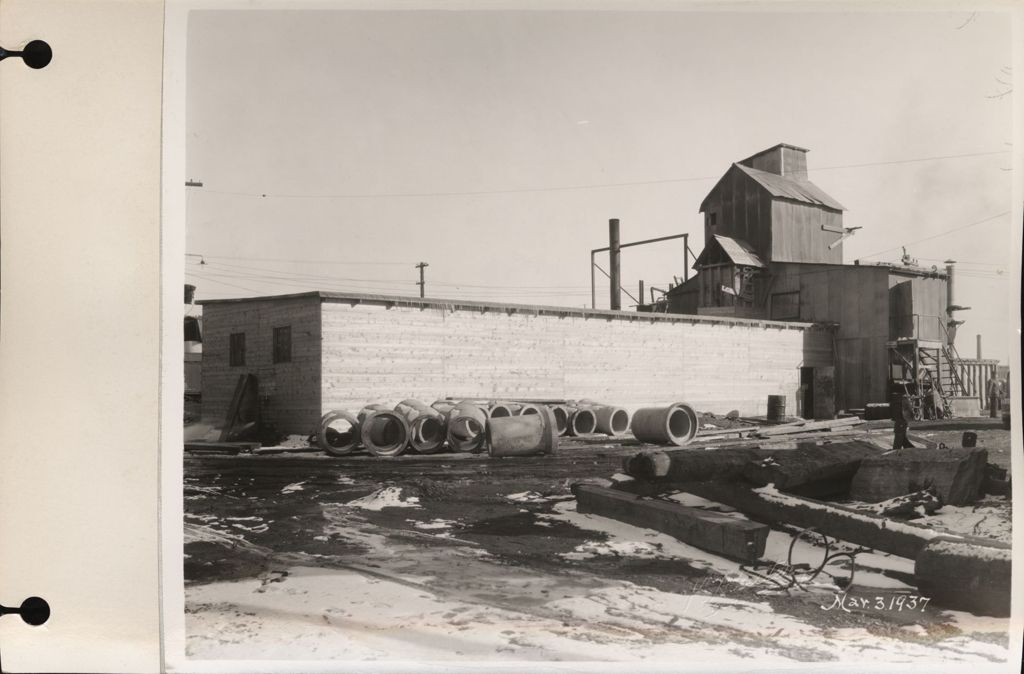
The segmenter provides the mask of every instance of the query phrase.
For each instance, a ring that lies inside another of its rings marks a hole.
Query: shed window
[[[280,363],[291,362],[291,341],[290,326],[285,326],[281,327],[277,327],[273,329],[273,363]]]
[[[240,366],[245,365],[245,333],[231,333],[229,337],[229,366]]]
[[[770,316],[771,320],[799,320],[800,316],[800,294],[798,290],[792,292],[774,293],[771,295]]]
[[[709,224],[713,227],[717,225],[717,213],[713,212],[712,211],[709,215]]]

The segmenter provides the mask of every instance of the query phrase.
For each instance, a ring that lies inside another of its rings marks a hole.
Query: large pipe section
[[[610,406],[596,406],[591,409],[595,416],[595,429],[597,433],[601,433],[610,436],[617,436],[626,433],[630,427],[630,417],[628,412],[624,409],[620,407]]]
[[[566,405],[558,405],[550,407],[556,423],[556,429],[559,436],[565,436],[568,430],[568,422],[571,410]]]
[[[572,436],[588,435],[595,432],[597,423],[595,414],[591,409],[586,407],[573,410],[569,416],[568,421],[567,435]]]
[[[535,413],[506,417],[492,418],[486,426],[486,434],[489,456],[494,457],[521,456],[556,453],[558,446],[558,436],[555,417],[551,409],[545,406],[540,406]]]
[[[610,268],[609,272],[610,278],[610,309],[615,310],[621,310],[620,271],[620,240],[619,219],[609,219],[609,248]]]
[[[409,425],[409,444],[416,452],[424,454],[431,454],[441,450],[446,439],[446,427],[443,415],[435,409],[415,399],[406,399],[396,405],[395,411],[405,417]]]
[[[400,414],[383,405],[370,405],[363,409],[358,416],[360,428],[360,438],[363,444],[369,452],[377,456],[387,457],[398,456],[405,450],[409,443],[409,425],[405,418]]]
[[[318,425],[316,433],[317,443],[321,449],[330,454],[337,456],[347,455],[357,448],[360,442],[359,422],[355,416],[345,411],[335,410],[324,414]]]
[[[447,438],[450,449],[457,452],[475,452],[481,450],[486,439],[485,433],[488,422],[488,417],[484,408],[468,402],[460,402],[452,408],[447,417]]]
[[[695,437],[698,426],[697,416],[693,407],[680,401],[667,407],[638,409],[633,415],[631,429],[635,437],[642,442],[651,444],[685,446]]]

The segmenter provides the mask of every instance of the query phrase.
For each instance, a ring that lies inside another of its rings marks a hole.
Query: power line
[[[208,260],[235,260],[261,262],[297,263],[318,264],[330,264],[384,266],[406,266],[412,263],[402,262],[380,262],[366,261],[320,260],[304,258],[300,259],[262,258],[252,257],[228,256],[204,255],[203,257]],[[187,253],[185,255],[197,255],[199,254]]]
[[[205,189],[200,193],[259,198],[292,199],[348,199],[480,196],[509,194],[553,192],[627,187],[690,182],[717,179],[720,175],[610,183],[528,188],[518,188],[491,190],[424,192],[347,193],[325,194],[306,194],[266,193]],[[916,158],[831,166],[815,168],[815,172],[820,171],[902,164],[1005,154],[1011,150],[998,151],[969,153]]]
[[[861,259],[876,257],[884,253],[904,247],[917,244],[937,238],[985,223],[994,219],[1008,215],[1011,211],[1005,211],[1000,213],[972,223],[951,229],[932,236],[927,237],[914,241],[908,242],[868,255],[860,256]]]

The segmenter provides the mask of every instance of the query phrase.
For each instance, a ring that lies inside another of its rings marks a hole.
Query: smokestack
[[[976,337],[976,347],[977,353],[976,357],[978,361],[982,360],[982,337],[979,333]]]
[[[621,310],[620,274],[620,244],[619,219],[609,219],[609,244],[610,266],[610,308],[613,310]]]
[[[954,299],[954,260],[945,260],[947,276],[947,313],[951,319],[953,315]]]

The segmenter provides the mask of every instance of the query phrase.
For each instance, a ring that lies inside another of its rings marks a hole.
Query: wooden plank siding
[[[838,323],[835,339],[835,388],[837,408],[862,407],[865,403],[885,400],[888,371],[888,352],[886,344],[890,334],[888,268],[867,266],[784,263],[771,263],[766,277],[762,277],[757,297],[766,317],[772,318],[772,300],[775,295],[799,292],[799,316],[793,320]]]
[[[204,338],[202,364],[202,413],[205,420],[220,422],[226,413],[239,375],[249,373],[257,377],[262,413],[265,419],[284,432],[311,433],[320,417],[320,303],[317,297],[251,300],[246,302],[204,303]],[[273,359],[273,329],[284,326],[291,326],[291,362],[275,363]],[[229,366],[229,336],[233,333],[245,333],[245,365]]]
[[[706,198],[704,204],[705,228],[705,242],[715,235],[727,236],[745,241],[764,259],[768,259],[771,248],[772,226],[771,228],[772,199],[766,191],[748,176],[732,166]],[[716,219],[717,225],[711,226],[712,214]]]
[[[774,262],[793,262],[843,264],[842,243],[830,250],[828,246],[837,240],[841,235],[834,230],[842,228],[842,213],[810,204],[775,199],[771,205],[771,250],[768,258]]]
[[[429,402],[444,396],[494,398],[593,398],[633,408],[684,400],[701,409],[723,413],[736,408],[747,414],[765,414],[767,395],[786,395],[793,408],[799,384],[799,367],[809,360],[831,364],[831,333],[809,326],[783,328],[757,322],[645,319],[641,313],[634,319],[567,312],[563,315],[496,308],[421,306],[354,303],[327,298],[322,305],[323,346],[322,408],[357,410],[368,402],[395,403],[410,396]]]

